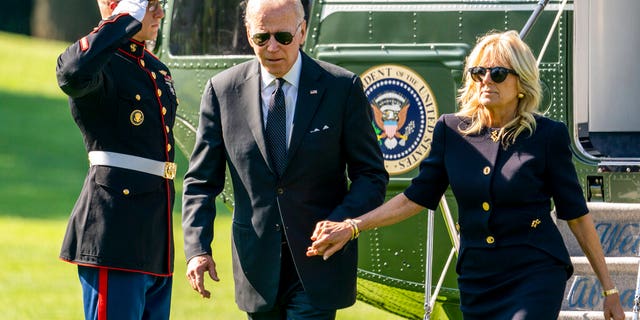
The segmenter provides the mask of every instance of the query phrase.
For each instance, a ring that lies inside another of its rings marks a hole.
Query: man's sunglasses
[[[512,74],[518,76],[518,75],[514,70],[502,67],[494,67],[490,68],[480,67],[472,67],[467,70],[475,82],[480,82],[484,79],[482,79],[488,71],[493,82],[497,83],[501,83],[507,78],[508,74]]]
[[[262,46],[266,45],[271,38],[271,35],[273,35],[277,42],[283,45],[288,45],[292,42],[294,37],[297,33],[300,28],[301,24],[302,23],[298,24],[298,25],[294,34],[284,31],[273,33],[257,33],[252,35],[251,38],[253,43],[258,46]]]

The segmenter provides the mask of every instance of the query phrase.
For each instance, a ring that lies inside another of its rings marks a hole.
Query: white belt
[[[172,162],[164,162],[126,154],[103,151],[91,151],[88,155],[91,166],[98,165],[110,166],[115,167],[133,170],[159,176],[168,179],[174,179],[177,171],[177,165]]]

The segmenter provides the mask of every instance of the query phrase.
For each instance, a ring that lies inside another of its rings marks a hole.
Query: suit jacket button
[[[490,236],[486,237],[486,242],[489,244],[493,244],[495,241],[494,237]]]
[[[490,204],[487,202],[483,202],[482,205],[482,209],[485,211],[489,211],[490,209]]]
[[[123,189],[122,191],[123,195],[128,195],[130,194],[130,190],[128,189]]]
[[[276,192],[278,196],[279,195],[283,195],[284,193],[284,189],[282,188],[277,188]]]
[[[485,166],[483,170],[483,174],[485,175],[489,175],[491,171],[491,168],[489,166]]]
[[[275,224],[274,228],[276,232],[277,231],[281,231],[281,227],[280,224]]]

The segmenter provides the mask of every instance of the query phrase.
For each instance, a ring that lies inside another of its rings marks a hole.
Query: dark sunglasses
[[[284,31],[273,33],[257,33],[252,35],[251,38],[253,43],[258,46],[263,46],[267,44],[271,37],[273,35],[277,42],[283,45],[288,45],[292,42],[294,37],[297,33],[300,27],[302,22],[297,26],[295,33],[293,34],[289,32]]]
[[[472,79],[477,82],[481,82],[483,78],[488,71],[493,82],[497,83],[501,83],[507,78],[508,74],[512,74],[518,76],[518,75],[514,70],[502,67],[494,67],[490,68],[480,67],[472,67],[467,70],[470,74]]]
[[[156,11],[158,8],[159,7],[164,7],[165,0],[160,0],[154,1],[156,0],[150,0],[152,1],[148,1],[147,11],[152,12]]]

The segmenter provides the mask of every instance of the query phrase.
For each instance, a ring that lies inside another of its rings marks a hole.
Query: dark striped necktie
[[[287,153],[286,132],[286,112],[284,92],[282,88],[285,80],[281,78],[276,78],[276,88],[269,101],[266,128],[266,140],[270,158],[274,168],[279,177],[282,175],[286,164]]]

